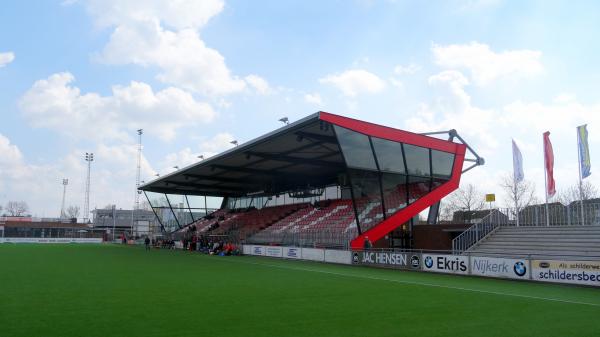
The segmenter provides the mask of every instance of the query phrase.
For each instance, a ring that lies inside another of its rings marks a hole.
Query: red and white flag
[[[549,137],[551,132],[547,131],[543,133],[544,147],[544,157],[546,176],[546,190],[547,196],[551,197],[556,194],[556,190],[555,181],[553,176],[554,158],[552,145]]]

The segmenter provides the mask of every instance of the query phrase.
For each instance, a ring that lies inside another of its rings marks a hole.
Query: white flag
[[[523,164],[523,160],[522,155],[517,145],[514,140],[512,140],[513,162],[513,169],[514,179],[516,182],[520,182],[524,179]]]

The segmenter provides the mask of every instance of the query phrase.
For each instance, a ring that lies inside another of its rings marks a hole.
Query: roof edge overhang
[[[319,112],[319,119],[351,130],[371,136],[408,144],[418,146],[425,147],[445,152],[456,153],[460,144],[449,141],[407,131],[385,126],[325,112]]]
[[[171,189],[157,186],[157,183],[161,183],[170,179],[176,176],[188,173],[196,168],[209,167],[212,165],[217,165],[219,161],[233,155],[250,151],[252,148],[270,140],[275,137],[283,135],[320,121],[326,122],[371,136],[428,148],[451,153],[456,153],[464,150],[463,145],[449,141],[381,125],[342,116],[322,111],[319,111],[254,139],[244,143],[211,157],[187,166],[148,182],[139,186],[138,189],[147,192],[151,192],[171,194],[183,194],[176,188]],[[211,193],[203,193],[198,195],[215,196],[224,196],[228,193],[221,193],[215,190]]]
[[[152,185],[160,181],[167,180],[172,177],[190,170],[197,167],[208,166],[215,164],[219,160],[236,153],[248,151],[251,148],[278,135],[285,134],[283,133],[291,132],[296,129],[301,128],[308,124],[315,122],[319,120],[319,115],[323,112],[316,112],[299,120],[284,126],[261,136],[239,145],[201,161],[187,166],[148,182],[139,186],[138,189],[140,190],[152,192],[151,185]],[[166,192],[158,192],[162,194]]]

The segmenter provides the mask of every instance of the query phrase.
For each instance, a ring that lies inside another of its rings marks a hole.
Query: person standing
[[[145,240],[144,241],[145,245],[145,249],[148,250],[150,249],[150,241],[149,237],[146,236]]]
[[[365,236],[364,241],[364,245],[363,247],[365,251],[369,250],[373,247],[371,241],[370,241],[368,236]]]

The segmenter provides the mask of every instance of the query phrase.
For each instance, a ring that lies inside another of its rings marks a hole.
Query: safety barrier
[[[498,278],[573,284],[600,287],[600,256],[593,260],[580,259],[576,256],[563,257],[557,256],[515,256],[492,254],[488,256],[458,255],[440,251],[404,251],[382,250],[356,251],[293,247],[252,245],[243,245],[243,255],[265,256],[288,259],[298,259],[330,263],[347,264],[408,270]]]
[[[0,238],[0,243],[102,243],[102,238],[41,238],[29,237],[25,238],[11,237],[6,237],[4,238]]]
[[[243,245],[243,254],[247,255],[264,256],[289,259],[297,259],[342,264],[352,264],[352,255],[351,251],[345,250],[324,249],[316,248],[290,247],[256,245]]]

